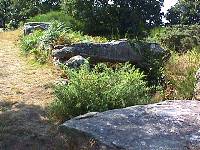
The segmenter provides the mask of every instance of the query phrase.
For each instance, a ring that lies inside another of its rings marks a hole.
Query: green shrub
[[[144,32],[153,27],[160,25],[162,22],[161,18],[162,14],[160,10],[162,6],[163,2],[162,0],[151,0],[151,2],[147,1],[135,0],[106,0],[102,1],[90,0],[62,0],[62,6],[63,10],[70,14],[78,20],[81,20],[84,24],[84,32],[90,35],[98,35],[103,36],[101,35],[108,37],[121,35],[119,36],[123,37],[126,35],[133,37],[139,36],[144,36]]]
[[[46,64],[44,63],[48,62],[48,60],[52,59],[50,58],[51,56],[49,53],[49,51],[37,48],[38,49],[32,49],[30,53],[31,54],[33,54],[35,60],[41,64]]]
[[[129,40],[129,42],[133,49],[134,50],[138,52],[138,54],[140,54],[143,59],[143,62],[139,64],[136,64],[139,66],[136,66],[142,69],[142,72],[143,70],[146,76],[147,74],[146,78],[150,86],[158,86],[163,85],[164,79],[163,70],[165,61],[166,61],[168,56],[170,55],[169,51],[166,50],[165,52],[161,53],[155,53],[150,50],[150,43],[149,43],[145,41],[139,40]]]
[[[30,51],[38,46],[38,42],[40,41],[40,38],[45,34],[41,31],[37,31],[32,34],[25,36],[22,37],[20,41],[20,46],[22,51],[26,54],[30,53]]]
[[[106,38],[98,36],[94,37],[86,35],[84,35],[80,32],[77,32],[70,30],[67,32],[62,32],[58,38],[56,39],[54,44],[57,45],[64,44],[69,45],[79,43],[101,43],[108,42],[108,40]]]
[[[193,50],[181,55],[176,53],[173,53],[172,56],[167,64],[166,63],[165,70],[165,74],[168,81],[168,86],[165,92],[165,99],[187,99],[191,100],[192,99],[195,86],[196,82],[195,76],[196,72],[200,67],[200,49],[198,48],[193,49]]]
[[[76,43],[85,42],[106,42],[107,40],[106,38],[100,37],[94,37],[86,35],[84,35],[80,32],[76,32],[65,26],[64,24],[57,21],[53,21],[55,22],[52,22],[48,30],[44,31],[36,31],[33,33],[29,35],[23,36],[20,43],[21,49],[26,55],[31,54],[33,54],[36,60],[40,62],[40,63],[44,63],[48,60],[44,60],[47,59],[51,55],[51,51],[50,47],[57,45],[63,44],[64,45],[68,45]]]
[[[94,37],[86,35],[84,35],[80,32],[73,31],[72,29],[65,26],[64,24],[57,21],[53,21],[49,29],[46,31],[44,31],[44,35],[41,37],[41,41],[45,43],[46,44],[58,45],[63,44],[67,45],[84,42],[94,42],[100,43],[109,41],[106,38],[102,37]]]
[[[178,52],[185,52],[189,50],[191,50],[195,47],[197,47],[200,43],[200,25],[194,25],[190,26],[182,25],[178,25],[176,26],[161,28],[157,28],[151,31],[151,36],[150,34],[149,40],[152,41],[157,42],[164,46],[170,50]]]
[[[49,30],[44,31],[44,33],[42,37],[41,38],[41,42],[43,42],[45,44],[54,44],[55,42],[63,32],[68,32],[69,29],[66,27],[65,26],[63,23],[57,21],[53,21],[55,22],[52,22],[49,28],[47,29]]]
[[[66,67],[66,73],[69,78],[68,84],[64,85],[57,85],[54,92],[56,97],[55,101],[51,104],[50,109],[50,113],[52,117],[60,120],[67,119],[89,112],[100,112],[113,109],[136,105],[137,104],[144,104],[149,103],[150,99],[148,95],[149,88],[147,88],[145,80],[143,81],[144,76],[139,70],[132,67],[128,64],[118,67],[114,70],[109,68],[103,64],[99,64],[94,68],[90,70],[86,66],[82,66],[79,70],[72,70]]]
[[[75,19],[64,12],[62,11],[52,11],[50,12],[49,12],[45,14],[41,14],[36,16],[29,19],[28,22],[55,22],[55,21],[63,23],[65,27],[68,27],[73,29],[74,30],[82,30],[81,24],[82,23],[76,20]]]

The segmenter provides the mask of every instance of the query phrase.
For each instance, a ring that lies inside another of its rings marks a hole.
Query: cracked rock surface
[[[74,149],[109,150],[119,150],[123,149],[128,150],[146,150],[144,149],[153,150],[200,150],[200,102],[191,100],[191,101],[181,100],[179,101],[167,101],[156,104],[152,104],[144,106],[136,106],[123,109],[113,110],[101,113],[91,113],[82,117],[80,116],[66,122],[60,126],[60,130],[66,134],[71,137],[71,145]]]

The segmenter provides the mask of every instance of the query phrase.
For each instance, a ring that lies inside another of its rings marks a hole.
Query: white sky
[[[162,13],[163,11],[166,15],[168,9],[169,9],[173,6],[179,1],[177,0],[164,0],[164,7],[162,9]],[[164,19],[163,17],[163,22],[166,23],[168,22],[165,17]]]
[[[164,0],[164,7],[162,9],[163,12],[166,13],[168,9],[169,9],[173,6],[179,1],[177,0]]]

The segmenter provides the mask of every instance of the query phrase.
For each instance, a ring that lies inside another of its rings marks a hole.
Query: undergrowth
[[[20,41],[20,45],[22,52],[23,52],[27,55],[34,55],[35,59],[39,62],[42,63],[46,63],[51,55],[51,52],[54,46],[59,45],[69,45],[84,42],[102,43],[108,41],[106,38],[102,37],[94,37],[86,35],[84,35],[80,32],[72,31],[72,29],[66,26],[62,23],[55,21],[53,21],[48,30],[44,31],[39,31],[41,30],[36,31],[33,33],[22,37]]]
[[[148,39],[150,41],[157,42],[159,43],[166,48],[172,51],[180,52],[180,53],[189,51],[196,47],[200,45],[200,25],[190,25],[192,26],[184,25],[175,25],[177,26],[167,27],[162,27],[156,28],[152,30],[150,35]]]
[[[188,53],[181,54],[177,53],[173,53],[172,56],[168,62],[165,67],[165,75],[168,82],[168,85],[165,91],[165,99],[187,99],[191,100],[193,98],[194,90],[196,82],[195,75],[197,71],[200,67],[200,49],[198,48],[194,48],[193,50],[186,52]]]
[[[54,93],[56,97],[55,101],[51,104],[50,109],[50,113],[53,118],[61,120],[68,119],[89,112],[100,112],[104,111],[118,108],[122,108],[139,104],[146,104],[150,102],[149,92],[149,88],[147,87],[147,83],[143,80],[144,76],[139,70],[132,67],[128,64],[123,65],[119,66],[115,69],[108,68],[105,64],[98,64],[92,69],[88,69],[88,66],[83,66],[78,70],[66,68],[66,73],[69,79],[68,83],[66,84],[57,85]]]

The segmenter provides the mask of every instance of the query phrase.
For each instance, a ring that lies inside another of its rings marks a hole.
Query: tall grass
[[[173,53],[172,56],[168,62],[165,67],[165,75],[169,83],[168,82],[168,86],[165,92],[165,99],[192,99],[195,86],[196,82],[195,76],[196,72],[200,67],[200,48],[194,48],[193,50],[183,54]]]

